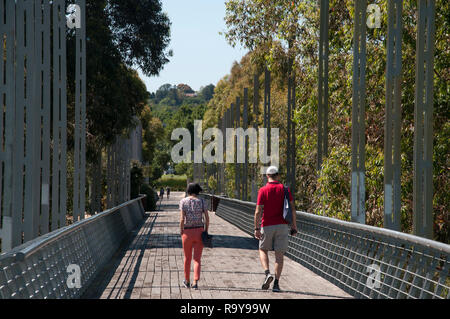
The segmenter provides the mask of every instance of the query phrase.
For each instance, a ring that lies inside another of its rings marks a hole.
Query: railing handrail
[[[408,242],[428,247],[439,250],[450,255],[450,245],[444,243],[414,235],[379,227],[348,221],[340,220],[335,218],[318,215],[301,211],[297,211],[297,216],[301,216],[307,219],[318,222],[324,222],[330,224],[334,224],[343,227],[367,232],[397,239],[408,241]],[[223,200],[225,200],[238,203],[239,204],[256,207],[256,203],[244,201],[227,197],[213,195]]]
[[[448,283],[450,262],[450,245],[409,234],[373,226],[302,212],[297,212],[297,224],[299,228],[299,233],[289,238],[289,244],[286,256],[301,264],[315,273],[335,284],[345,291],[358,298],[435,298],[444,299],[450,296]],[[218,215],[249,234],[253,233],[253,216],[256,203],[246,202],[221,196],[216,198],[217,211]],[[376,285],[371,285],[374,279],[372,274],[376,274]]]
[[[144,195],[126,202],[85,219],[76,222],[70,225],[68,225],[54,231],[38,237],[23,244],[14,248],[11,250],[0,255],[0,261],[5,259],[12,258],[21,261],[31,255],[36,251],[41,248],[51,243],[65,235],[73,231],[110,214],[134,202],[139,201],[146,197],[146,195]]]

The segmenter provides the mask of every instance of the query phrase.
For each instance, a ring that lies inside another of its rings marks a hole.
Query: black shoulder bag
[[[204,247],[210,248],[214,248],[213,247],[212,241],[213,235],[209,235],[207,230],[204,230],[201,235],[202,240]],[[203,213],[205,211],[204,207],[204,203],[202,199],[201,198],[202,204]]]
[[[283,213],[283,217],[287,223],[292,224],[292,218],[293,220],[291,206],[289,199],[289,195],[287,187],[283,185],[284,190],[284,194]]]
[[[284,194],[283,213],[283,217],[288,224],[291,225],[292,225],[293,221],[292,210],[289,198],[289,195],[288,188],[283,185],[284,190]],[[298,232],[291,228],[290,235],[294,235]]]

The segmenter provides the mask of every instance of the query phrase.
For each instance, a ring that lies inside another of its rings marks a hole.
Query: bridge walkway
[[[84,298],[120,299],[236,299],[307,298],[352,298],[350,295],[323,278],[286,257],[280,284],[282,292],[274,294],[270,289],[265,292],[260,289],[264,276],[258,257],[257,240],[242,231],[211,212],[210,217],[210,232],[214,237],[214,248],[205,248],[203,252],[201,277],[198,290],[187,289],[182,285],[183,277],[183,255],[181,239],[179,232],[179,219],[178,202],[185,193],[173,192],[169,201],[165,197],[159,211],[149,212],[142,226],[131,235],[127,242],[101,272],[101,276],[97,276]],[[271,269],[273,273],[274,255],[272,251],[269,256]]]

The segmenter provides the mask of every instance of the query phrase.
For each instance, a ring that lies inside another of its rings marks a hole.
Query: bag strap
[[[289,203],[288,188],[284,185],[283,184],[284,191],[284,195],[286,199],[287,197]]]
[[[291,207],[290,200],[289,196],[288,187],[284,186],[285,195],[285,199],[287,199],[288,203],[288,207],[289,211],[291,211]],[[289,225],[292,225],[292,222],[290,222]]]

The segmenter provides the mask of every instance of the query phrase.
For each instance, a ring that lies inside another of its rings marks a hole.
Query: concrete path
[[[280,283],[281,293],[273,293],[270,289],[263,292],[260,288],[265,277],[258,257],[257,240],[210,212],[210,232],[214,237],[214,248],[203,249],[201,277],[198,290],[187,289],[182,286],[183,276],[183,254],[181,240],[179,233],[179,219],[178,202],[185,193],[172,193],[170,200],[164,199],[161,206],[161,211],[150,212],[141,228],[132,235],[126,245],[121,249],[88,290],[85,298],[113,299],[117,298],[164,299],[202,299],[249,298],[256,299],[279,298],[352,298],[348,294],[326,280],[286,257]],[[271,271],[273,272],[274,256],[272,251],[269,256]]]

